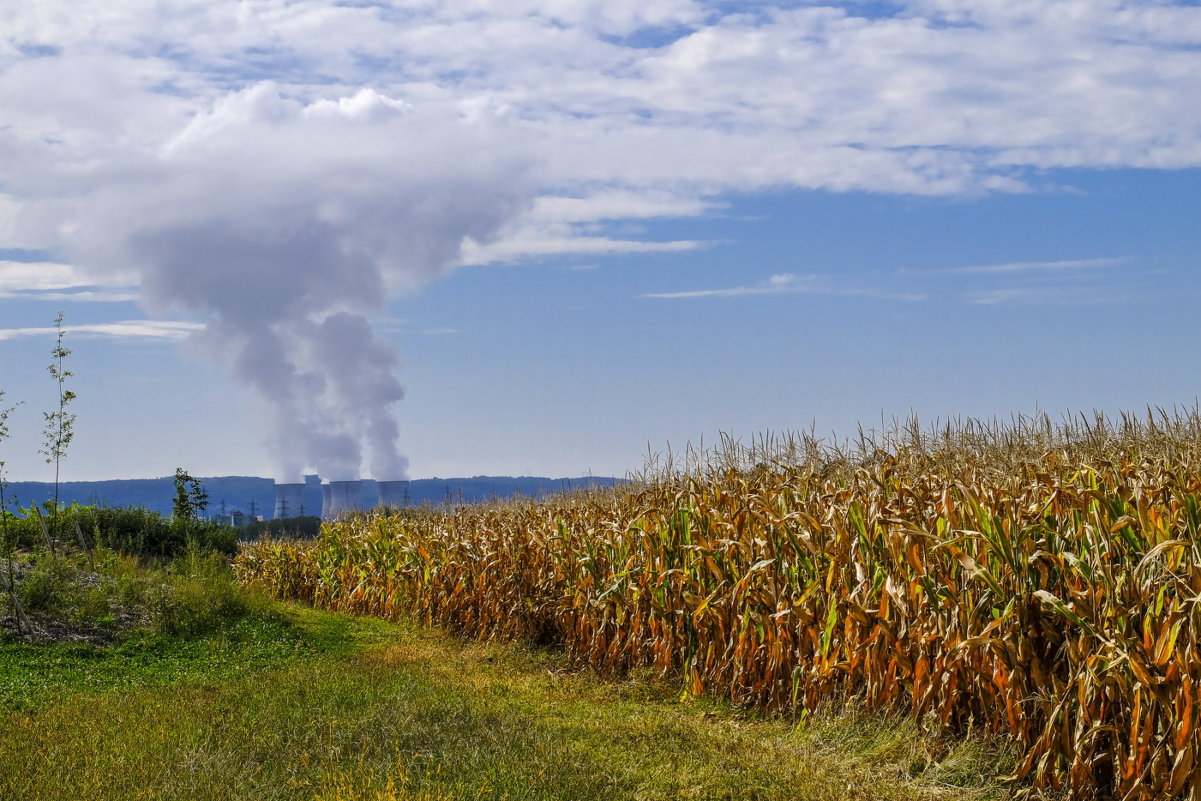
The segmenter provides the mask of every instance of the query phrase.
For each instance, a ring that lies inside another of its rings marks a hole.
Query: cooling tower
[[[395,481],[378,481],[378,506],[395,509],[403,508],[408,506],[408,480],[397,480]]]
[[[324,506],[321,517],[326,520],[334,520],[346,513],[360,509],[361,481],[354,481],[331,481],[323,486],[323,494]]]
[[[303,495],[305,484],[301,483],[275,483],[275,503],[273,515],[273,519],[291,518],[301,516],[303,508]]]

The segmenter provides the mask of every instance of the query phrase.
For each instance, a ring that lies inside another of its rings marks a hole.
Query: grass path
[[[563,671],[556,655],[501,645],[463,643],[428,630],[292,607],[285,614],[292,620],[272,635],[226,646],[225,659],[191,662],[181,655],[167,676],[152,666],[121,678],[122,662],[100,669],[101,679],[80,681],[69,654],[60,654],[59,672],[20,697],[24,710],[0,711],[0,798],[43,799],[601,799],[973,799],[1005,796],[987,777],[1002,769],[978,742],[959,746],[933,765],[911,724],[824,717],[801,727],[778,721],[760,721],[705,701],[679,699],[677,689],[646,682],[612,682]],[[37,659],[13,646],[0,646],[0,679],[10,684],[23,668],[38,669]],[[80,657],[103,662],[112,656]]]

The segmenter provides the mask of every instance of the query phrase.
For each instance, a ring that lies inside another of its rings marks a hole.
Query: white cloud
[[[834,295],[879,298],[907,301],[920,301],[925,297],[916,293],[898,293],[869,289],[834,286],[826,276],[812,275],[799,276],[789,273],[775,274],[761,284],[752,286],[740,286],[716,289],[690,290],[642,294],[643,298],[676,300],[681,299],[716,298],[795,294],[808,295]]]
[[[582,214],[655,216],[655,198],[672,197],[678,214],[706,213],[708,199],[721,192],[786,186],[926,194],[1021,190],[1040,179],[1029,168],[1134,166],[1170,168],[1201,165],[1201,110],[1195,102],[1201,65],[1201,10],[1192,4],[1158,2],[912,0],[896,16],[860,17],[860,3],[757,4],[751,13],[730,13],[728,5],[680,0],[657,2],[409,2],[398,6],[214,2],[157,4],[128,0],[85,12],[65,0],[42,0],[7,10],[0,45],[0,95],[9,125],[0,136],[6,191],[24,207],[115,180],[139,181],[139,154],[168,154],[197,138],[252,144],[255,130],[311,130],[302,117],[368,125],[437,108],[466,118],[483,113],[508,120],[504,139],[536,155],[543,198],[533,212],[567,222]],[[266,78],[297,103],[298,115],[251,88]],[[302,160],[311,176],[338,159],[319,143]],[[283,179],[281,158],[260,173]],[[22,56],[34,44],[51,57]],[[59,228],[38,226],[47,239]]]
[[[462,260],[464,265],[479,265],[495,263],[511,263],[527,259],[574,255],[605,255],[643,253],[679,253],[705,247],[708,243],[690,240],[656,241],[636,240],[584,235],[567,228],[541,228],[531,226],[510,234],[490,243],[481,244],[469,239],[464,242]]]
[[[1134,262],[1133,257],[1124,256],[1011,262],[937,269],[897,271],[901,276],[963,276],[972,288],[963,290],[957,297],[969,303],[981,305],[994,305],[1010,303],[1074,305],[1108,303],[1123,297],[1130,297],[1135,288],[1131,283],[1131,272],[1108,269]],[[940,284],[944,289],[948,282],[941,278]]]
[[[27,262],[0,260],[0,293],[38,292],[50,290],[62,290],[101,286],[130,286],[127,276],[103,275],[89,275],[73,265],[49,262]]]
[[[1133,295],[1128,289],[1124,290],[1111,287],[1101,287],[1085,285],[1057,285],[1055,286],[1016,286],[970,291],[964,296],[968,302],[979,305],[1024,304],[1057,305],[1064,306],[1099,305],[1129,301]]]
[[[464,333],[462,329],[447,327],[441,328],[429,328],[421,330],[421,334],[429,336],[434,336],[455,335]]]
[[[607,220],[618,220],[687,217],[695,217],[725,207],[723,204],[693,197],[683,197],[660,191],[637,192],[629,190],[607,190],[579,197],[545,196],[537,198],[528,215],[531,221],[544,224],[565,223],[586,223]]]
[[[131,277],[117,274],[90,275],[72,265],[50,262],[25,262],[0,260],[0,299],[64,302],[131,302],[139,299],[138,293],[131,290],[135,284]]]
[[[83,290],[64,292],[55,291],[49,292],[12,292],[0,290],[0,299],[10,299],[27,301],[105,303],[137,302],[141,297],[139,293],[130,291],[92,290]]]
[[[972,266],[953,268],[939,272],[963,274],[986,274],[1031,273],[1051,271],[1074,271],[1116,266],[1131,261],[1130,257],[1108,257],[1101,258],[1043,261],[1014,262],[990,265]]]
[[[156,320],[128,320],[124,321],[97,324],[64,326],[64,330],[68,335],[95,338],[161,340],[181,340],[202,329],[202,324]],[[58,332],[54,327],[0,328],[0,340],[42,336],[55,336]]]

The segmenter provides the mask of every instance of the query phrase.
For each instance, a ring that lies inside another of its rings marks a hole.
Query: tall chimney
[[[358,510],[360,506],[361,482],[356,480],[353,481],[331,481],[323,486],[323,495],[325,503],[322,514],[323,519],[334,520],[346,513]]]
[[[396,509],[403,508],[408,505],[408,488],[409,482],[405,480],[397,480],[393,481],[377,481],[378,493],[378,507]]]
[[[273,515],[273,519],[292,518],[301,516],[303,505],[303,494],[305,486],[303,483],[275,483],[275,503]]]

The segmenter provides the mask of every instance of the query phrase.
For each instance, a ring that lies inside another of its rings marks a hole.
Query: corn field
[[[981,730],[1006,736],[1020,757],[1011,780],[1019,797],[1057,790],[1073,798],[1200,799],[1198,718],[1201,714],[1201,417],[1196,410],[1116,420],[1021,418],[1003,424],[966,421],[924,431],[914,422],[837,447],[800,434],[665,461],[625,488],[553,499],[358,517],[326,527],[316,543],[261,542],[244,549],[236,564],[242,578],[284,597],[363,614],[413,617],[471,637],[519,639],[561,645],[574,664],[614,675],[639,667],[684,682],[689,691],[781,713],[811,709],[833,698],[883,712],[901,712],[948,731]]]

